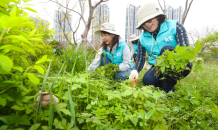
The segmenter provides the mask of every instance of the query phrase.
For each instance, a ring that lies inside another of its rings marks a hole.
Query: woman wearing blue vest
[[[126,78],[127,73],[129,75],[133,67],[133,64],[131,60],[130,50],[128,46],[120,37],[118,33],[116,33],[114,24],[109,23],[104,23],[103,25],[102,23],[101,29],[95,32],[97,35],[101,35],[102,36],[103,44],[102,42],[101,47],[98,51],[98,53],[94,60],[90,65],[88,68],[88,70],[96,70],[100,65],[103,66],[112,62],[113,63],[118,65],[120,70],[117,74],[117,79],[126,80],[127,76]],[[103,57],[101,57],[102,53],[105,53],[106,55],[106,59]]]
[[[136,63],[136,58],[138,50],[138,47],[139,37],[134,34],[130,36],[130,40],[128,41],[132,42],[132,47],[133,47],[131,51],[131,57],[133,57],[133,58]]]
[[[163,76],[163,74],[158,74],[157,76],[154,66],[155,65],[157,60],[156,56],[160,55],[166,50],[172,51],[177,45],[182,46],[186,45],[188,47],[189,43],[186,31],[184,27],[179,23],[175,20],[166,20],[166,16],[162,13],[161,14],[160,10],[155,3],[148,3],[141,7],[137,12],[137,16],[139,23],[138,21],[137,29],[142,29],[144,30],[139,37],[140,42],[138,45],[138,50],[137,61],[131,73],[129,78],[136,79],[138,78],[138,74],[141,70],[142,69],[145,62],[145,53],[147,52],[149,56],[148,63],[153,66],[145,73],[145,74],[143,78],[143,83],[146,85],[153,85],[157,87],[161,87],[161,89],[168,93],[170,91],[174,91],[174,87],[179,79],[180,79],[187,76],[190,72],[190,71],[192,67],[190,63],[187,66],[190,70],[186,70],[180,74],[182,75],[182,76],[176,79],[171,77],[167,75],[164,75],[165,79],[161,80],[160,80]]]

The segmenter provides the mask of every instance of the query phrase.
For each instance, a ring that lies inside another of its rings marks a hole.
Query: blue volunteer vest
[[[134,52],[137,56],[138,48],[138,44],[132,44],[132,45],[134,49]]]
[[[161,24],[159,33],[157,35],[156,40],[154,39],[150,33],[146,31],[146,32],[141,33],[140,38],[140,42],[143,47],[145,47],[146,50],[149,56],[148,62],[151,66],[152,65],[156,64],[157,58],[155,57],[160,55],[160,53],[161,49],[165,46],[169,45],[174,47],[174,49],[177,45],[176,36],[176,25],[177,21],[175,20],[164,20],[166,21]],[[152,43],[152,38],[153,40],[153,46]]]
[[[113,56],[107,48],[106,52],[104,49],[104,53],[106,53],[106,55],[112,62],[113,63],[118,65],[122,63],[123,59],[122,57],[123,55],[123,51],[127,44],[124,42],[120,42],[118,46],[118,48],[116,48],[116,49],[113,54]],[[132,59],[128,59],[130,60],[131,68],[131,70],[134,66],[131,60]]]

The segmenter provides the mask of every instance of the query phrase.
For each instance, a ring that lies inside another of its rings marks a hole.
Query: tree
[[[184,26],[185,21],[189,11],[192,4],[193,0],[191,0],[189,3],[189,0],[186,0],[185,6],[185,10],[184,10],[182,19],[182,23]],[[160,3],[160,0],[158,0],[159,5],[161,8],[161,9],[165,15],[166,6],[165,8],[165,0],[163,0],[164,4],[164,5],[163,7]]]
[[[71,9],[67,6],[70,4],[66,2],[67,4],[65,5],[62,3],[58,1],[50,0],[49,1],[57,3],[59,6],[66,9],[66,13],[67,11],[69,12],[73,12],[79,16],[78,24],[76,25],[77,29],[76,30],[77,30],[80,24],[80,20],[83,21],[84,26],[85,28],[81,36],[82,40],[82,42],[81,43],[85,45],[88,43],[90,44],[87,39],[89,30],[90,30],[91,26],[92,19],[94,18],[93,15],[93,13],[96,7],[102,3],[105,2],[110,1],[108,0],[101,0],[99,1],[93,5],[92,6],[93,0],[78,0],[75,5],[74,7],[79,7],[80,9],[80,11],[79,11],[74,8]],[[86,9],[88,12],[88,17],[85,17],[85,13]],[[88,8],[86,8],[86,1],[88,1]],[[74,31],[73,36],[75,33],[75,31]]]
[[[207,26],[208,27],[205,27],[201,29],[196,29],[189,31],[188,30],[188,35],[190,43],[194,45],[195,47],[195,41],[196,43],[197,39],[202,47],[202,49],[200,53],[199,54],[200,57],[202,55],[204,51],[209,51],[214,53],[215,55],[216,53],[217,47],[216,46],[218,38],[217,31],[215,31],[214,27],[212,28],[211,26],[211,28]],[[215,47],[216,49],[214,49]]]
[[[70,14],[71,12],[69,9],[68,11],[70,0],[65,0],[63,1],[58,1],[57,5],[57,9],[56,14],[57,15],[54,20],[58,25],[59,26],[55,28],[60,28],[60,30],[56,30],[56,33],[60,33],[58,34],[62,37],[64,37],[64,41],[69,42],[72,44],[72,43],[76,43],[77,41],[76,37],[75,36],[75,35],[78,30],[80,24],[81,18],[78,18],[73,26],[71,23],[72,23],[72,15]],[[77,6],[73,6],[73,10],[75,7]],[[63,39],[61,38],[60,40],[62,41]],[[62,6],[65,5],[65,7]]]
[[[200,39],[199,42],[202,47],[201,53],[198,55],[201,56],[203,52],[203,51],[208,50],[206,51],[215,52],[216,54],[218,47],[218,42],[217,44],[218,40],[218,32],[216,31],[212,32],[214,33],[210,33],[205,37]]]

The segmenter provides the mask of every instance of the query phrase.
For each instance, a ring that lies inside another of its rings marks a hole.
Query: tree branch
[[[107,0],[103,1],[105,0],[101,0],[97,3],[95,3],[97,4],[91,7],[94,9],[100,4],[103,2],[106,2],[110,0]],[[88,0],[90,1],[92,0]]]
[[[164,10],[162,7],[160,3],[160,0],[158,0],[159,5],[161,8],[161,9],[165,15],[165,8],[166,10],[165,5],[165,0],[163,0],[164,2]]]
[[[191,5],[193,1],[194,0],[191,0],[190,4],[189,2],[188,10],[186,12],[185,17],[183,23],[184,23],[188,13],[190,9]]]
[[[62,7],[67,9],[76,13],[82,17],[82,15],[78,12],[72,9],[68,8],[57,2],[52,0],[48,0],[55,3],[61,6]]]

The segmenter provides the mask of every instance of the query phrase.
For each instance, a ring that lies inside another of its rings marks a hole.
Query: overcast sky
[[[192,4],[191,8],[187,17],[184,25],[187,31],[195,29],[200,29],[204,27],[211,27],[218,28],[218,15],[217,17],[218,11],[218,0],[194,0]],[[125,34],[125,24],[126,6],[129,2],[130,3],[136,6],[140,5],[142,6],[147,3],[150,2],[156,2],[158,5],[158,0],[110,0],[108,3],[110,10],[110,23],[116,24],[115,25],[115,27],[118,33],[124,38]],[[34,0],[35,7],[32,7],[38,11],[38,15],[43,18],[48,20],[51,24],[52,28],[54,23],[53,20],[52,20],[54,16],[54,11],[57,6],[53,3],[49,2],[50,3],[40,3],[40,1],[46,2],[45,1],[47,0]],[[183,6],[183,11],[185,7],[185,1],[187,0],[165,0],[167,4],[171,5],[173,7]],[[79,38],[81,34],[84,29],[83,24],[81,24],[79,31],[77,35],[77,38]],[[71,1],[75,2],[78,0],[73,0]],[[75,16],[73,15],[73,18],[77,17]]]

